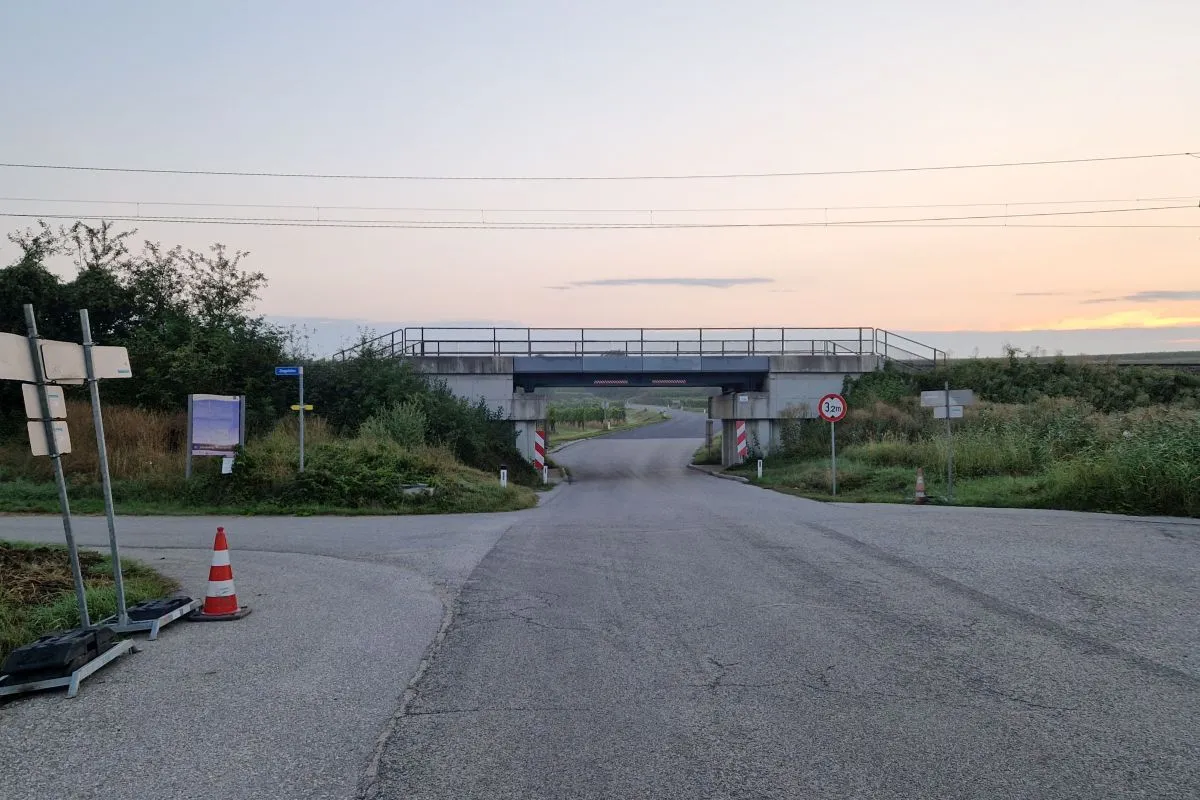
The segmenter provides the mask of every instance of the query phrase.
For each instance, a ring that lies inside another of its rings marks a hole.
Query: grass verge
[[[587,423],[596,426],[562,430],[549,434],[551,448],[565,443],[604,436],[611,433],[633,429],[660,422],[669,418],[664,412],[653,410],[636,410],[629,413],[626,422],[621,424],[614,424],[611,429],[603,427],[603,423]]]
[[[512,484],[502,490],[496,482],[468,481],[456,486],[452,497],[417,498],[391,503],[374,503],[363,505],[276,500],[232,499],[218,502],[191,498],[186,482],[180,480],[153,484],[135,481],[114,481],[114,500],[118,514],[132,516],[236,515],[241,516],[307,516],[330,515],[344,516],[409,515],[447,513],[478,513],[516,511],[534,507],[537,501],[534,489]],[[60,514],[56,487],[52,484],[24,481],[0,482],[0,514]],[[99,484],[71,485],[69,492],[72,513],[82,515],[104,514],[104,505]]]
[[[0,661],[13,649],[50,632],[74,628],[80,624],[67,547],[0,541]],[[89,612],[94,621],[115,614],[116,604],[111,558],[88,549],[79,553],[85,581]],[[122,570],[127,601],[130,605],[143,600],[167,596],[179,588],[175,582],[135,560],[122,559]]]
[[[1157,494],[1149,488],[1140,492],[1127,479],[1114,486],[1113,471],[1090,462],[1074,462],[1057,466],[1048,471],[1031,475],[955,476],[953,505],[1000,508],[1029,508],[1095,511],[1141,515],[1168,515],[1200,517],[1200,504],[1194,496],[1177,497],[1160,487]],[[838,458],[838,496],[832,496],[829,459],[792,460],[767,458],[764,462],[763,479],[756,479],[756,465],[749,463],[728,469],[730,473],[745,476],[755,485],[810,499],[840,502],[912,503],[915,495],[915,469],[905,466],[886,466],[851,458]],[[948,504],[945,474],[926,470],[926,492],[932,504]]]

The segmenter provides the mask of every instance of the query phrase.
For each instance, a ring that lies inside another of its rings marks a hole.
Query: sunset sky
[[[997,2],[564,2],[499,3],[221,2],[8,3],[0,13],[0,161],[7,163],[195,170],[460,177],[617,176],[840,171],[1200,152],[1200,4],[1194,0]],[[274,317],[405,323],[500,322],[542,326],[875,326],[918,333],[985,332],[952,337],[957,352],[991,349],[998,336],[1053,348],[1067,330],[1072,351],[1200,349],[1200,155],[1067,165],[734,179],[573,181],[355,180],[147,174],[0,168],[0,211],[7,214],[142,215],[473,223],[654,224],[823,223],[811,226],[587,230],[364,229],[129,222],[145,238],[199,248],[215,240],[252,252],[249,264],[271,278],[259,310]],[[904,227],[824,226],[826,222],[974,217],[993,219],[909,223]],[[1112,211],[1077,215],[1015,216],[1068,211]],[[6,231],[34,221],[7,217]],[[240,204],[158,206],[152,202]],[[0,264],[15,255],[4,242]]]

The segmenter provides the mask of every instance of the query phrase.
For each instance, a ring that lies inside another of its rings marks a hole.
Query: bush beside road
[[[1200,411],[1162,406],[1105,414],[1076,399],[1046,398],[1022,406],[986,403],[967,409],[964,419],[954,422],[955,503],[962,505],[1043,508],[1189,516],[1200,516]],[[928,492],[935,501],[944,501],[949,453],[943,425],[911,398],[898,403],[877,402],[866,408],[853,408],[838,428],[838,500],[853,502],[909,502],[914,497],[916,468],[923,468]],[[829,425],[815,421],[798,419],[785,424],[782,454],[765,459],[763,480],[757,481],[755,458],[732,470],[765,486],[816,499],[830,499]]]

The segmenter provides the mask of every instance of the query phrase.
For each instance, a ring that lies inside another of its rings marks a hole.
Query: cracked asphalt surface
[[[554,458],[570,466],[576,481],[524,524],[508,530],[465,583],[451,624],[382,752],[374,796],[395,798],[1180,798],[1200,796],[1200,524],[1069,513],[819,504],[711,478],[682,469],[696,442],[647,428],[566,448]],[[671,423],[670,432],[703,424],[689,415]]]
[[[667,423],[573,445],[554,455],[576,478],[526,513],[456,517],[228,519],[238,593],[256,612],[235,624],[177,626],[89,680],[75,701],[53,694],[0,704],[0,797],[9,798],[650,798],[1176,798],[1200,797],[1200,522],[1056,512],[820,504],[706,476],[683,468],[703,433],[702,416],[679,413]],[[214,518],[126,518],[121,529],[129,554],[150,561],[202,596]],[[59,541],[62,529],[54,518],[0,517],[0,537]],[[103,520],[78,520],[79,538],[91,546],[105,543]]]

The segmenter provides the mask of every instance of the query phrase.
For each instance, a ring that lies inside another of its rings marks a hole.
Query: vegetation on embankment
[[[963,419],[954,421],[955,503],[965,505],[1050,508],[1144,514],[1200,516],[1200,376],[1151,369],[1128,372],[1101,365],[1047,363],[1011,354],[1008,359],[965,363],[949,368],[954,388],[974,388],[984,402],[967,408]],[[880,372],[847,383],[850,413],[838,427],[838,499],[846,501],[912,502],[917,468],[923,468],[928,492],[936,502],[945,502],[948,452],[944,421],[934,420],[929,409],[919,407],[916,390],[934,388],[947,378]],[[816,498],[830,498],[829,425],[814,420],[794,419],[784,423],[782,453],[765,460],[762,485]],[[754,478],[754,458],[733,471]]]
[[[117,509],[124,513],[409,513],[507,510],[532,506],[538,477],[517,451],[513,426],[494,410],[466,402],[386,355],[362,347],[355,358],[339,362],[307,358],[294,332],[272,326],[251,311],[266,276],[241,268],[246,254],[215,245],[203,253],[146,242],[139,251],[131,247],[134,232],[80,223],[56,230],[41,222],[37,228],[8,236],[21,253],[11,266],[0,269],[0,332],[24,333],[22,303],[33,303],[45,338],[79,341],[77,309],[89,308],[95,341],[129,348],[134,377],[104,382],[105,424]],[[0,381],[0,511],[56,511],[57,500],[48,461],[30,457],[19,386]],[[195,392],[247,396],[248,445],[238,457],[231,475],[219,475],[219,459],[198,458],[193,480],[183,481],[186,396]],[[75,451],[63,458],[76,511],[102,511],[96,448],[84,389],[67,386],[71,436]],[[273,366],[289,362],[305,365],[306,402],[316,407],[309,419],[306,472],[298,473],[294,379],[274,378]],[[76,275],[64,281],[50,265],[69,258],[76,261]],[[510,489],[500,490],[497,477],[501,464],[509,468]],[[434,494],[419,493],[411,484],[426,484]]]
[[[219,459],[195,459],[193,479],[183,479],[183,453],[171,449],[172,428],[181,422],[169,415],[124,408],[106,409],[106,429],[117,510],[127,514],[180,514],[197,513],[276,514],[437,513],[516,510],[535,505],[533,470],[522,462],[510,465],[510,485],[502,490],[497,475],[465,466],[446,445],[427,444],[425,416],[412,404],[397,404],[368,418],[354,435],[341,436],[320,416],[306,420],[306,472],[298,472],[298,427],[295,420],[281,421],[268,435],[255,437],[236,458],[231,475],[220,474]],[[31,457],[24,441],[0,446],[0,512],[56,512],[58,500],[47,459]],[[87,404],[69,403],[68,422],[80,447],[63,457],[74,512],[102,513],[103,503]]]
[[[77,627],[80,622],[67,547],[0,541],[0,663],[12,649],[52,632]],[[112,563],[110,557],[88,550],[80,550],[80,560],[85,582],[89,614],[94,621],[115,614],[116,602],[112,576]],[[122,570],[126,598],[129,605],[145,600],[167,596],[178,588],[176,583],[137,561],[122,558]]]

